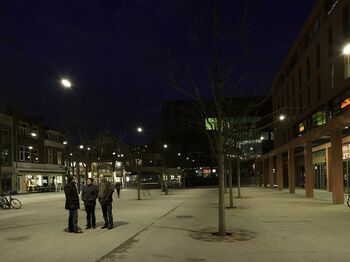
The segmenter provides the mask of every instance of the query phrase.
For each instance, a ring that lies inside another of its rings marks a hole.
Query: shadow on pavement
[[[113,225],[114,228],[127,225],[128,224],[129,224],[128,222],[120,221],[116,222],[114,222]],[[96,225],[96,229],[100,229],[102,225],[103,227],[104,223],[105,222],[97,222]],[[68,228],[66,228],[62,231],[69,233],[70,233]],[[83,230],[83,228],[79,227],[80,230]],[[95,230],[93,229],[88,229],[91,230]]]

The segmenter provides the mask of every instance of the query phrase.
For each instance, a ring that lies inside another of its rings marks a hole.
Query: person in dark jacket
[[[115,188],[117,192],[118,198],[120,197],[120,191],[122,187],[122,182],[116,182],[115,187]]]
[[[108,180],[107,182],[103,175],[99,175],[98,197],[99,201],[101,205],[102,210],[104,219],[104,225],[100,228],[106,228],[111,229],[113,228],[113,224],[112,203],[113,199],[112,197],[114,190],[113,185]]]
[[[78,226],[78,209],[80,208],[79,199],[79,198],[75,184],[75,177],[73,176],[68,176],[67,181],[69,182],[65,185],[64,189],[66,200],[65,205],[65,209],[69,210],[69,214],[68,225],[69,232],[76,233],[82,233],[82,232]]]
[[[83,187],[82,192],[82,199],[84,202],[86,213],[87,224],[85,229],[90,229],[91,227],[95,230],[96,224],[95,210],[97,195],[98,197],[98,190],[97,186],[93,184],[93,180],[92,178],[88,178],[87,180],[87,184]]]

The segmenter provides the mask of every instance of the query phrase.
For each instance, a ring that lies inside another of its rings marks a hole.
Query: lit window
[[[310,127],[315,127],[323,125],[326,123],[326,112],[324,111],[319,111],[317,112],[312,115],[310,123]]]
[[[19,161],[28,162],[30,162],[30,149],[28,147],[24,146],[19,146]]]
[[[57,154],[57,164],[60,164],[58,165],[62,164],[62,152],[58,151]]]

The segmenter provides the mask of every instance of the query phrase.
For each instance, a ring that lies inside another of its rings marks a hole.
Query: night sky
[[[23,113],[43,118],[46,124],[53,128],[65,131],[79,130],[83,125],[85,130],[103,131],[108,130],[128,140],[133,138],[132,134],[138,124],[146,129],[145,137],[149,139],[160,132],[161,124],[161,101],[182,98],[162,82],[162,69],[166,63],[163,55],[169,50],[174,50],[179,60],[191,57],[192,52],[183,33],[193,22],[198,13],[199,7],[206,1],[192,0],[122,0],[118,1],[86,0],[14,0],[0,2],[0,106],[19,108]],[[249,0],[247,7],[254,20],[251,35],[254,60],[249,70],[250,77],[244,82],[246,94],[264,94],[270,87],[274,76],[313,6],[314,0]],[[61,77],[68,77],[74,84],[74,90],[63,90],[58,83]]]

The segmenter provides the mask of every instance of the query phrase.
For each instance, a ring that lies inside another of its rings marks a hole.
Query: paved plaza
[[[234,199],[236,208],[226,210],[226,220],[228,231],[233,234],[222,239],[211,235],[217,230],[218,189],[212,188],[173,190],[168,196],[158,190],[146,191],[143,200],[136,200],[136,190],[122,190],[120,199],[115,198],[113,204],[116,228],[109,230],[99,228],[86,230],[81,234],[66,233],[68,213],[64,208],[64,193],[55,193],[22,195],[16,196],[24,203],[21,210],[0,210],[0,253],[2,262],[13,261],[133,261],[296,261],[348,261],[350,256],[349,240],[350,234],[350,209],[343,205],[331,205],[329,193],[316,191],[314,200],[303,197],[303,191],[299,190],[294,196],[285,191],[281,192],[264,188],[248,187],[242,189],[242,198]],[[85,227],[85,210],[79,210],[79,226]],[[102,226],[102,216],[100,206],[96,210],[98,225]]]

